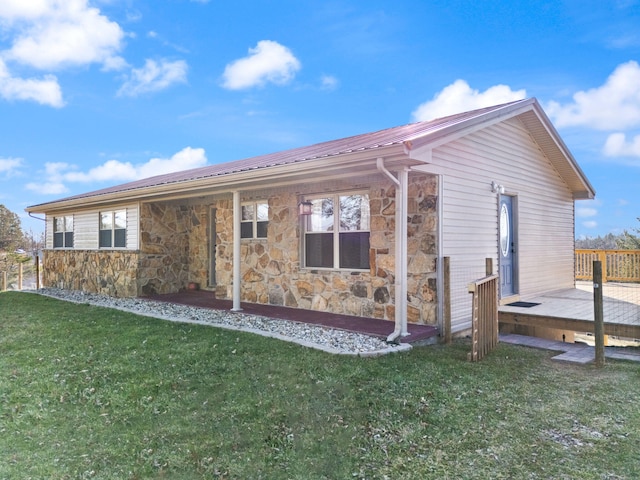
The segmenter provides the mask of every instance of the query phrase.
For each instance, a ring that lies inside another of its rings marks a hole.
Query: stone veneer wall
[[[269,223],[267,239],[242,240],[241,248],[242,268],[241,297],[243,301],[286,306],[393,320],[395,316],[394,288],[395,187],[390,184],[372,185],[369,190],[371,214],[370,271],[332,271],[300,269],[301,228],[297,214],[297,196],[289,192],[269,197]],[[437,177],[423,174],[412,175],[409,182],[408,271],[408,320],[415,323],[435,324],[437,320],[436,273],[437,189]],[[232,298],[232,233],[233,217],[231,199],[217,202],[216,228],[217,234],[217,284],[216,293],[219,298]]]
[[[132,297],[137,295],[137,278],[138,252],[132,251],[116,250],[112,251],[98,250],[48,250],[44,252],[43,265],[43,285],[64,289],[106,294],[115,297]]]
[[[394,297],[395,189],[394,185],[381,183],[370,187],[371,234],[370,239],[370,271],[334,271],[300,269],[301,226],[297,213],[297,194],[281,193],[269,197],[269,223],[267,239],[241,240],[242,275],[241,296],[243,301],[286,306],[393,320],[395,315]],[[69,250],[47,250],[44,259],[44,284],[48,286],[103,293],[117,297],[177,292],[193,281],[207,287],[209,272],[209,219],[210,205],[193,205],[174,202],[143,203],[140,208],[140,251],[110,250],[81,251]],[[436,268],[437,196],[437,176],[411,174],[409,178],[408,273],[408,318],[410,322],[435,324],[437,320]],[[216,201],[216,293],[219,298],[232,298],[233,211],[231,198]]]
[[[208,280],[208,231],[209,207],[204,205],[187,205],[170,202],[156,202],[141,204],[140,217],[141,241],[138,280],[138,292],[142,295],[169,293],[186,288],[189,282],[195,282],[206,287]]]

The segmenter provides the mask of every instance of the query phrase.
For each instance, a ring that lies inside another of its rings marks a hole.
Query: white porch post
[[[240,232],[241,228],[241,214],[240,191],[234,191],[233,194],[233,274],[232,278],[233,284],[233,305],[231,311],[242,311],[240,300],[241,294],[241,236]]]
[[[397,323],[399,323],[401,336],[408,336],[407,313],[407,263],[408,259],[407,252],[407,227],[408,205],[408,168],[404,168],[398,172],[399,185],[396,189],[396,224],[395,239],[396,277],[395,281],[396,287],[395,314]]]

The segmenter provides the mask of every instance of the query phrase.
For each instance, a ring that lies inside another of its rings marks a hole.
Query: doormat
[[[540,305],[540,303],[528,302],[521,301],[518,301],[507,304],[506,306],[519,307],[526,308],[530,308],[535,306]]]

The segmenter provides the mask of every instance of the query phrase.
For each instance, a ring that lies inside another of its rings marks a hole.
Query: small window
[[[305,266],[312,268],[333,268],[363,270],[369,269],[369,252],[370,220],[369,199],[367,194],[352,194],[350,195],[333,195],[320,198],[310,199],[312,206],[312,214],[307,217],[305,236]]]
[[[254,238],[266,238],[267,234],[269,210],[268,203],[264,202],[257,202],[241,205],[241,238],[245,239]]]
[[[54,217],[54,248],[73,248],[74,239],[73,224],[73,216],[64,216],[62,217]]]
[[[120,211],[102,212],[100,214],[99,239],[99,248],[126,248],[126,210],[118,210]]]

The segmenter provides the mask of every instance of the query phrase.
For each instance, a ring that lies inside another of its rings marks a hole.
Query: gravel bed
[[[222,310],[218,310],[133,298],[115,298],[104,295],[75,291],[47,288],[32,292],[51,297],[72,302],[106,307],[171,321],[209,325],[232,330],[243,331],[293,342],[309,347],[336,354],[372,356],[407,350],[412,347],[407,344],[390,344],[381,339],[367,335],[303,323]]]

